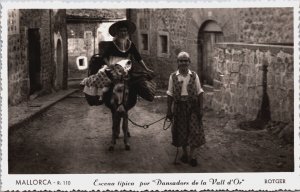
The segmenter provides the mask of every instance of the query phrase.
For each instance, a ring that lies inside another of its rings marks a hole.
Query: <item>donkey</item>
[[[113,84],[108,92],[104,94],[104,101],[106,106],[111,110],[112,116],[112,136],[111,143],[109,147],[109,151],[113,151],[116,143],[117,138],[119,137],[121,120],[122,120],[122,130],[123,130],[125,150],[130,150],[130,146],[129,141],[130,134],[128,130],[128,111],[136,105],[137,99],[137,94],[134,87],[130,87],[129,76],[127,71],[120,65],[116,64],[112,68],[110,73],[113,80]]]

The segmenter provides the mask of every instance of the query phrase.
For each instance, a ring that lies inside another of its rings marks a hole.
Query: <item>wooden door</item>
[[[42,88],[41,85],[40,81],[41,63],[41,59],[40,40],[40,36],[39,29],[37,28],[33,29],[28,29],[28,54],[29,70],[30,90],[30,95],[39,90]]]
[[[203,81],[204,84],[213,85],[213,49],[215,42],[215,33],[210,33],[206,32],[204,33],[203,34],[203,47],[202,51],[203,59],[202,67],[203,67],[202,71]]]

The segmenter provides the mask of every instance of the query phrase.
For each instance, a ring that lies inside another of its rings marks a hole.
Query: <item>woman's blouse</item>
[[[106,63],[106,64],[111,65],[115,64],[122,60],[127,59],[134,59],[138,62],[142,60],[141,56],[138,51],[134,43],[129,40],[128,41],[129,45],[127,49],[126,50],[122,50],[116,45],[114,41],[111,42],[103,54],[103,58]]]
[[[188,74],[189,75],[185,76],[181,75],[177,69],[176,73],[176,77],[177,75],[179,81],[183,82],[181,92],[181,96],[185,96],[188,95],[187,87],[190,79],[190,77],[192,73],[189,69]],[[173,80],[172,75],[170,75],[169,82],[168,86],[167,95],[172,96],[173,96]],[[197,94],[204,92],[201,86],[201,84],[198,76],[196,73],[195,85],[196,83],[196,90]]]

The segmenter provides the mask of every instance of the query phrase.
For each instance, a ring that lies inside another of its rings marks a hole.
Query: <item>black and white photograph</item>
[[[112,8],[20,8],[7,10],[7,47],[1,47],[7,50],[7,65],[4,69],[7,74],[6,96],[8,128],[7,141],[7,170],[9,175],[99,174],[103,177],[107,174],[117,174],[221,173],[294,173],[299,165],[295,163],[295,139],[299,130],[294,125],[295,109],[294,87],[295,32],[295,7],[262,7],[218,8]],[[276,182],[267,178],[263,182]],[[162,181],[151,181],[158,185]],[[16,181],[21,185],[28,182]]]

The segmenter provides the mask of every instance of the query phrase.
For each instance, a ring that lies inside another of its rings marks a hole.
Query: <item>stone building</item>
[[[68,49],[69,71],[68,69],[69,76],[69,80],[74,80],[81,79],[87,76],[87,68],[83,66],[86,65],[90,59],[92,55],[99,53],[99,43],[100,45],[100,49],[103,48],[103,42],[112,40],[112,37],[109,35],[108,30],[111,25],[118,20],[125,19],[126,17],[126,10],[124,9],[121,10],[117,9],[88,9],[78,10],[69,9],[67,12],[67,19],[68,41]]]
[[[191,68],[197,72],[206,91],[204,105],[218,111],[223,111],[229,114],[243,114],[249,119],[255,119],[258,115],[267,111],[271,119],[286,122],[293,120],[293,92],[293,12],[293,8],[241,8],[239,9],[136,9],[128,10],[128,18],[137,24],[137,32],[131,36],[146,63],[151,66],[158,74],[156,80],[160,88],[166,89],[170,73],[177,69],[176,56],[182,50],[191,53]],[[267,106],[268,110],[262,107]]]
[[[14,105],[27,100],[32,96],[52,92],[53,90],[57,90],[67,88],[67,65],[68,61],[67,54],[67,46],[65,10],[30,9],[21,9],[17,10],[9,10],[8,21],[8,91],[9,105]]]

